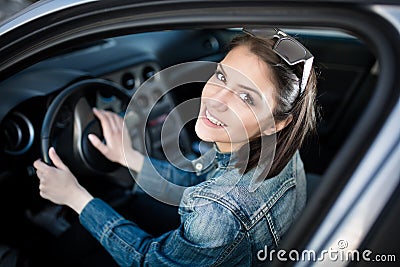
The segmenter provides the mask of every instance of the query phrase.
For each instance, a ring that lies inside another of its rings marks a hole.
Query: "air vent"
[[[147,66],[143,68],[142,75],[143,79],[146,80],[153,76],[157,72],[154,67],[151,66]]]
[[[28,118],[24,115],[18,112],[14,112],[5,118],[2,124],[2,132],[1,134],[3,142],[3,149],[5,153],[12,155],[20,155],[26,153],[32,145],[34,138],[34,129],[31,123]]]
[[[136,84],[135,77],[132,73],[128,72],[127,72],[123,74],[121,78],[121,82],[122,86],[129,90],[130,90],[134,89]]]

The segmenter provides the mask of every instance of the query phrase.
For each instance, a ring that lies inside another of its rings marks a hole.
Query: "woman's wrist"
[[[124,166],[138,173],[139,172],[141,171],[143,164],[144,160],[144,156],[138,151],[134,149],[130,149],[125,151],[125,158],[123,163],[121,164]]]
[[[86,189],[81,186],[76,190],[76,191],[71,194],[71,200],[66,205],[73,209],[73,210],[79,214],[81,213],[84,208],[93,198],[93,197]]]

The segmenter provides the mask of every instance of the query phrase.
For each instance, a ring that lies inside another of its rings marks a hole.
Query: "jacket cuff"
[[[80,214],[79,218],[80,222],[97,240],[101,241],[101,238],[108,229],[118,221],[123,220],[123,217],[113,209],[106,203],[100,199],[94,198],[86,205]]]

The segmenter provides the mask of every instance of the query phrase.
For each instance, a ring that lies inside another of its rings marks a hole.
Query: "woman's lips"
[[[210,122],[213,125],[220,127],[224,127],[227,125],[225,124],[218,119],[216,118],[206,109],[205,112],[205,117],[206,121]]]

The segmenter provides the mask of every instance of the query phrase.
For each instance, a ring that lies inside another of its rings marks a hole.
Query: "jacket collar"
[[[192,161],[192,165],[195,172],[199,175],[200,175],[206,172],[211,168],[215,166],[221,167],[224,168],[234,167],[235,163],[236,163],[237,159],[236,155],[233,153],[224,153],[220,152],[215,144],[214,143],[213,147],[203,154],[203,155],[196,159]]]

